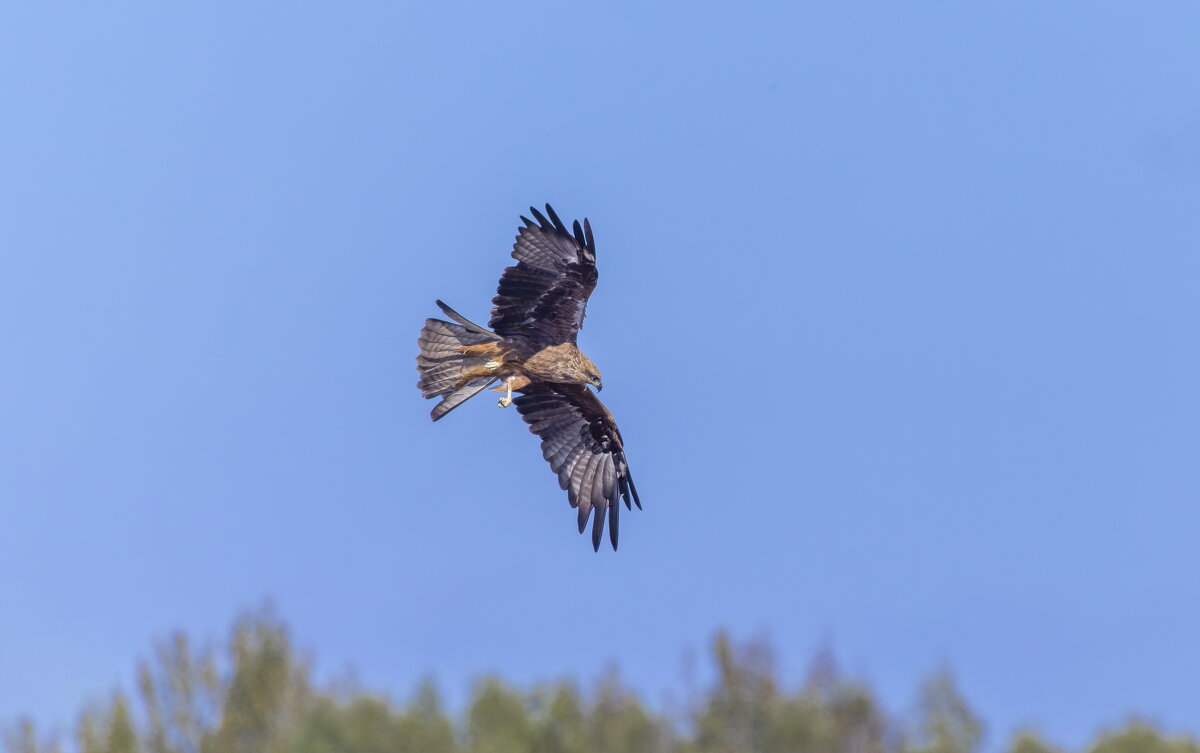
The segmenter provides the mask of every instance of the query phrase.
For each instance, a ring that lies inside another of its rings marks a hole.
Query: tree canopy
[[[238,619],[222,652],[201,647],[181,632],[160,643],[137,669],[137,693],[114,692],[107,702],[82,710],[72,735],[42,734],[31,719],[16,720],[2,735],[6,753],[422,753],[968,753],[980,752],[986,727],[962,695],[950,671],[937,671],[922,684],[914,719],[887,713],[870,687],[843,676],[829,651],[818,652],[805,676],[791,684],[781,677],[771,645],[762,639],[738,643],[724,632],[714,636],[709,655],[716,673],[711,684],[689,695],[678,713],[665,713],[646,705],[613,668],[588,687],[568,679],[519,689],[492,675],[478,680],[465,709],[458,715],[446,711],[434,680],[426,678],[402,702],[355,687],[319,687],[312,679],[307,659],[296,650],[286,625],[268,609]],[[1166,736],[1147,722],[1135,720],[1101,734],[1084,753],[1200,753],[1196,739]],[[1005,744],[1006,753],[1063,753],[1031,730],[1021,731]]]

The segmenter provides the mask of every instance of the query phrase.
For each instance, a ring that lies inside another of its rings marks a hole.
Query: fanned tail
[[[463,354],[463,347],[496,342],[497,336],[476,325],[467,326],[435,319],[427,319],[418,340],[420,351],[417,357],[417,368],[420,374],[418,386],[425,398],[443,397],[431,413],[431,419],[435,421],[493,383],[497,378],[489,375],[470,376],[488,362],[489,356]]]

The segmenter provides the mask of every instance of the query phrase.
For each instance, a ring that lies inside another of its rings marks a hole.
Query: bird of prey
[[[598,551],[607,517],[611,547],[617,549],[620,501],[642,507],[626,460],[623,441],[611,414],[588,387],[603,388],[599,369],[575,344],[584,321],[586,305],[597,281],[596,246],[588,219],[568,229],[548,203],[544,214],[531,207],[535,221],[523,217],[511,255],[517,261],[501,275],[488,329],[473,323],[439,300],[435,303],[452,322],[427,318],[419,338],[418,386],[425,398],[442,398],[430,413],[433,422],[499,380],[503,383],[492,391],[505,393],[498,404],[502,409],[513,403],[531,431],[540,437],[542,452],[577,511],[579,532],[584,532],[591,514],[593,548]]]

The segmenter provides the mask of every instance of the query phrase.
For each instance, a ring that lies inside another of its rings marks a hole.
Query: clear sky
[[[0,721],[22,713],[67,726],[82,703],[133,683],[133,663],[172,628],[219,637],[239,611],[271,596],[325,673],[353,664],[366,685],[403,695],[427,671],[459,697],[477,673],[493,669],[516,681],[596,674],[612,659],[651,702],[679,682],[684,651],[702,651],[715,628],[770,633],[792,678],[825,642],[896,711],[910,708],[920,678],[948,663],[999,745],[1022,723],[1072,745],[1138,711],[1176,730],[1199,732],[1200,529],[1200,6],[1193,2],[1005,3],[403,3],[309,4],[183,3],[4,4],[0,17]],[[646,509],[623,515],[621,551],[594,553],[517,413],[478,399],[435,425],[415,387],[415,338],[436,297],[484,321],[521,212],[550,200],[564,218],[591,217],[601,276],[579,344],[600,365]]]

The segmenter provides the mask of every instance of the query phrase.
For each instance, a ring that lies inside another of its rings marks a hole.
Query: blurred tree
[[[611,668],[600,680],[594,689],[587,726],[586,745],[583,749],[591,753],[623,753],[627,751],[636,751],[648,753],[663,750],[669,737],[666,724],[645,709],[632,691],[623,686],[616,668]]]
[[[697,750],[707,753],[738,753],[767,750],[772,728],[772,713],[779,698],[775,678],[775,660],[773,651],[765,640],[753,640],[740,647],[735,645],[725,632],[719,632],[714,640],[712,651],[718,674],[716,685],[710,691],[701,708],[695,716]]]
[[[123,695],[117,694],[114,703],[113,712],[108,725],[107,748],[107,753],[137,753],[138,743],[137,736],[126,699]]]
[[[923,753],[976,753],[984,735],[982,723],[970,708],[961,694],[951,673],[945,669],[936,673],[924,682],[920,696],[919,747],[915,749]]]
[[[882,753],[889,750],[885,738],[886,722],[882,712],[869,689],[845,681],[841,677],[831,651],[822,648],[815,658],[799,693],[781,699],[776,703],[772,717],[771,729],[765,751],[787,751],[802,750],[817,753]]]
[[[830,721],[833,729],[831,750],[835,753],[883,753],[887,748],[885,741],[886,722],[871,691],[866,687],[842,683],[837,689],[828,706]]]
[[[1027,730],[1020,730],[1013,738],[1009,748],[1009,753],[1061,753],[1043,740],[1035,731],[1026,729]]]
[[[843,679],[829,650],[819,651],[803,683],[791,692],[777,680],[775,654],[764,639],[738,644],[719,632],[711,645],[716,681],[689,701],[690,738],[672,720],[648,710],[612,668],[586,694],[570,681],[542,685],[524,693],[493,677],[477,683],[469,706],[458,724],[445,712],[434,682],[424,679],[403,707],[353,686],[339,691],[313,688],[306,662],[298,658],[285,625],[266,608],[240,617],[220,659],[210,650],[197,650],[182,632],[155,647],[152,658],[138,665],[138,696],[132,701],[120,692],[80,716],[75,736],[77,753],[617,753],[979,753],[984,728],[947,671],[935,674],[921,686],[917,734],[906,744],[868,687]],[[1200,753],[1200,744],[1192,737],[1167,737],[1150,724],[1136,720],[1101,735],[1085,753]],[[22,719],[1,737],[7,753],[62,753],[56,739],[40,736],[32,720]],[[1007,753],[1060,753],[1031,731],[1014,736]]]
[[[405,709],[398,722],[396,737],[398,744],[394,750],[404,753],[450,753],[457,750],[452,722],[443,710],[440,694],[432,679],[427,678],[420,683],[412,700]]]
[[[148,753],[202,753],[203,742],[217,726],[223,695],[219,674],[211,650],[193,651],[187,636],[180,631],[155,647],[153,659],[141,662],[138,669],[138,683],[147,726],[144,741]]]
[[[294,655],[287,629],[268,609],[242,617],[235,626],[230,642],[230,652],[233,662],[231,678],[224,685],[219,727],[204,738],[200,753],[285,753],[292,726],[301,718],[309,693],[307,669]]]
[[[526,708],[525,701],[519,693],[507,687],[498,678],[487,678],[477,684],[468,713],[467,750],[473,753],[527,753],[532,749],[534,740],[534,729]]]
[[[549,686],[545,686],[534,691],[529,702],[536,720],[532,752],[537,753],[588,753],[587,732],[587,718],[583,700],[576,686],[566,681]]]
[[[23,716],[17,722],[15,729],[5,731],[2,737],[7,753],[60,753],[61,749],[54,738],[39,741],[36,727],[32,719]]]
[[[106,710],[91,707],[80,714],[76,728],[76,743],[79,753],[106,753],[107,745],[105,730]]]
[[[385,700],[361,694],[347,704],[339,704],[329,698],[318,699],[310,708],[294,735],[290,749],[291,753],[389,753],[415,749],[404,745],[396,739],[397,720]]]
[[[1102,734],[1092,747],[1090,753],[1200,753],[1200,744],[1195,739],[1183,738],[1167,738],[1151,725],[1141,720],[1131,720],[1122,728]]]

